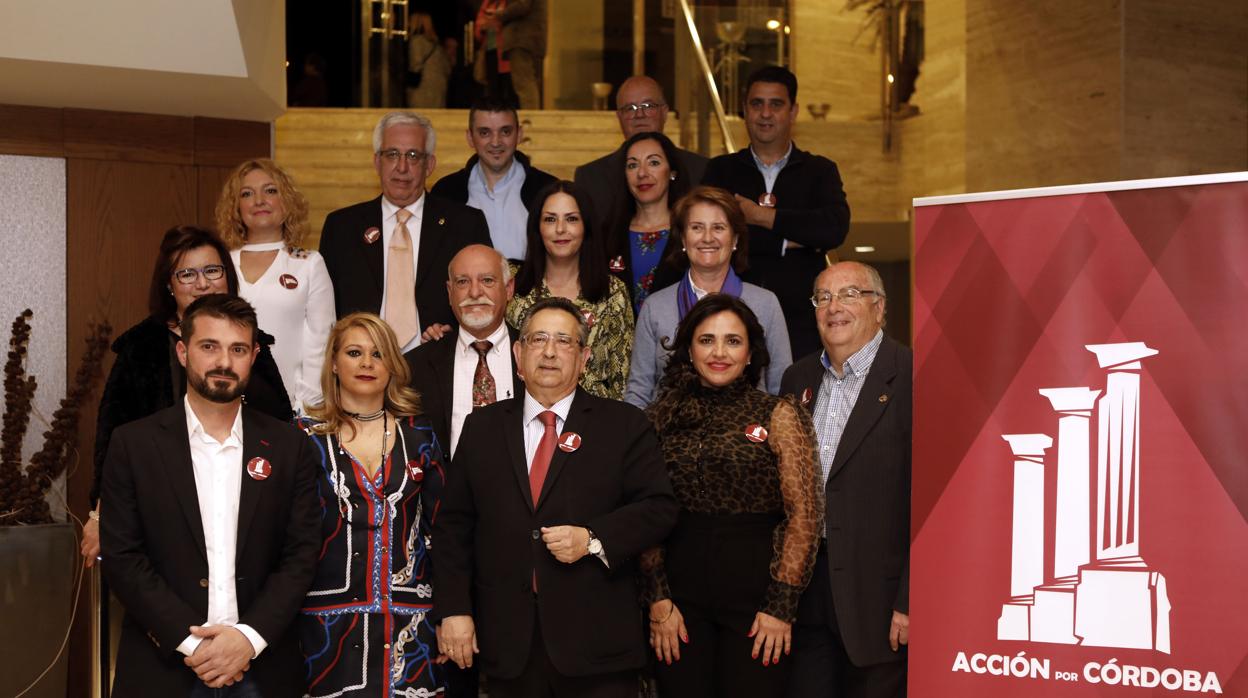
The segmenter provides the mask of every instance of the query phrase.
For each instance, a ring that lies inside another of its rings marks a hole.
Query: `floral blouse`
[[[779,513],[783,516],[774,529],[769,587],[757,610],[788,622],[795,621],[798,602],[812,575],[824,514],[824,502],[813,427],[808,413],[789,398],[780,398],[753,388],[743,378],[724,388],[690,387],[685,397],[671,407],[657,402],[646,410],[657,430],[674,491],[684,511],[714,515]],[[664,548],[658,547],[645,552],[640,559],[645,604],[672,597],[664,566]],[[761,425],[765,431],[751,434],[751,426]]]
[[[619,279],[611,275],[608,292],[600,302],[592,303],[579,296],[572,301],[580,310],[589,326],[590,359],[580,380],[580,387],[596,396],[617,400],[622,399],[627,380],[634,336],[634,318],[626,285]],[[538,301],[552,296],[543,281],[525,296],[516,295],[508,305],[506,319],[510,326],[519,329],[527,310]]]
[[[630,266],[632,279],[634,312],[639,312],[642,303],[649,294],[653,284],[655,271],[661,261],[669,231],[665,229],[660,231],[647,232],[629,231],[631,262]]]

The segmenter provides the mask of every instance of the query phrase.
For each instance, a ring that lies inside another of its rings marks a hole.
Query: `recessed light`
[[[873,252],[877,249],[873,246],[855,246],[854,251],[858,253],[868,253]]]

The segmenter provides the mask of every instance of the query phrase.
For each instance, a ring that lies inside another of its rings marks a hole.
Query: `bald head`
[[[494,332],[502,323],[507,305],[513,294],[514,287],[506,259],[496,249],[480,244],[465,247],[457,253],[448,266],[448,293],[453,313],[463,329],[478,339],[484,339]]]
[[[662,132],[668,111],[668,107],[661,86],[653,79],[647,76],[633,76],[624,81],[616,92],[617,115],[623,136],[626,140],[637,133],[653,131]],[[632,109],[629,105],[652,104],[650,109]]]
[[[826,304],[815,309],[816,320],[822,343],[835,370],[839,373],[845,360],[871,341],[884,324],[886,302],[880,277],[875,269],[862,263],[849,261],[831,265],[817,276],[814,285],[814,295],[828,298]],[[844,294],[850,289],[858,289],[857,297],[849,297]]]

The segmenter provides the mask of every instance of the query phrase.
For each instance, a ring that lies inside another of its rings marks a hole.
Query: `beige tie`
[[[415,287],[413,265],[413,253],[411,236],[406,224],[412,215],[407,209],[399,209],[396,215],[397,224],[390,242],[386,273],[386,315],[385,319],[394,331],[400,347],[404,347],[419,331],[415,298]]]

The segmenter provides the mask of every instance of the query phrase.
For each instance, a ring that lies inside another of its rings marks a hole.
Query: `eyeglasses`
[[[656,102],[648,102],[632,103],[621,105],[617,108],[617,112],[623,116],[630,116],[640,112],[642,115],[647,115],[654,110],[666,106],[666,103]]]
[[[183,285],[190,285],[195,283],[200,276],[209,281],[215,281],[223,278],[225,271],[225,267],[220,264],[211,264],[198,268],[185,268],[174,271],[172,275],[177,282]]]
[[[392,165],[397,163],[401,157],[406,159],[409,164],[416,164],[424,161],[428,156],[427,152],[416,150],[409,150],[405,152],[395,149],[387,149],[389,150],[379,151],[376,154]]]
[[[826,307],[835,298],[841,305],[855,305],[862,301],[864,296],[874,295],[883,298],[883,294],[870,289],[862,290],[855,287],[849,287],[834,293],[826,290],[817,290],[809,300],[816,309]]]
[[[534,349],[544,349],[552,340],[556,349],[560,351],[572,351],[581,344],[579,339],[566,334],[560,333],[552,335],[546,332],[535,332],[522,337],[521,340],[527,347]]]

